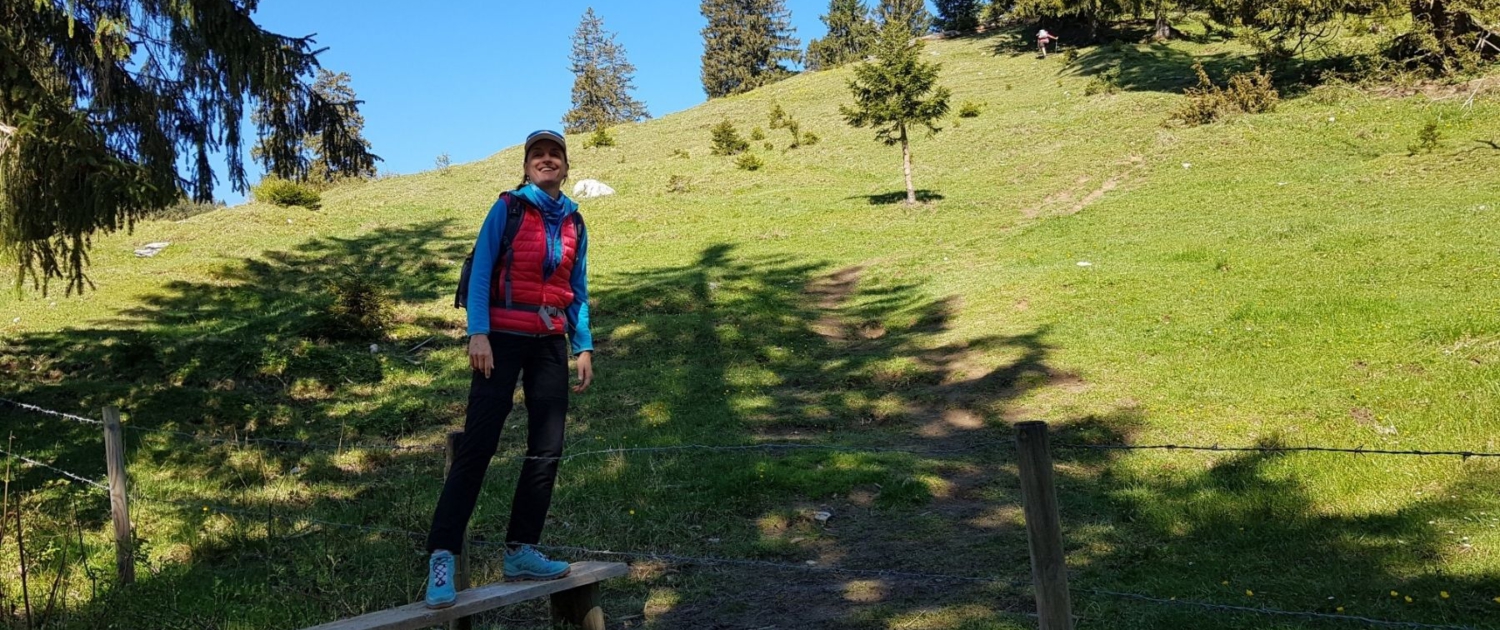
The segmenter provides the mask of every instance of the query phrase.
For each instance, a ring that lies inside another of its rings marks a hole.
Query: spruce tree
[[[68,294],[90,286],[85,274],[90,244],[96,235],[131,227],[136,220],[176,202],[185,191],[198,202],[211,202],[216,178],[210,155],[221,153],[228,162],[228,179],[238,191],[249,187],[243,162],[241,125],[248,104],[265,105],[259,125],[271,170],[300,172],[302,138],[317,136],[328,159],[341,165],[373,160],[366,145],[349,132],[350,107],[327,101],[308,85],[317,63],[313,39],[285,37],[261,29],[250,16],[254,3],[241,0],[197,0],[188,3],[139,0],[4,0],[0,2],[0,126],[11,130],[0,154],[0,251],[18,265],[17,288],[28,282],[45,291],[51,280],[65,280]]]
[[[293,167],[284,160],[279,171],[288,179],[299,177],[315,184],[324,184],[343,179],[364,179],[375,177],[375,161],[382,159],[368,152],[371,144],[363,137],[364,118],[357,109],[361,102],[350,84],[351,77],[345,72],[334,73],[324,68],[319,68],[311,90],[329,103],[345,108],[347,129],[352,142],[361,143],[366,150],[335,156],[324,150],[321,138],[314,133],[302,137],[297,158],[297,166]],[[262,165],[268,173],[276,173],[278,165],[271,162],[263,139],[252,148],[251,157]],[[252,121],[259,123],[266,119],[267,115],[262,106],[253,114]]]
[[[949,89],[936,85],[940,65],[923,61],[921,55],[924,46],[922,40],[912,40],[907,25],[897,21],[887,21],[881,29],[874,51],[874,60],[854,66],[855,77],[848,85],[854,99],[854,106],[840,106],[840,111],[848,124],[857,128],[872,127],[878,140],[890,145],[901,144],[908,205],[916,203],[915,189],[912,180],[912,164],[908,133],[917,125],[925,126],[931,134],[940,131],[934,124],[948,112]]]
[[[982,6],[980,0],[935,0],[934,4],[938,10],[937,20],[939,27],[946,31],[968,31],[977,27]]]
[[[808,47],[808,68],[815,70],[830,68],[863,59],[868,52],[876,36],[876,28],[867,6],[860,0],[830,0],[828,12],[821,19],[828,28],[827,36],[811,41]]]
[[[622,123],[645,120],[651,118],[645,104],[632,98],[634,67],[627,59],[624,48],[615,41],[615,34],[604,30],[602,21],[590,7],[586,10],[572,39],[572,51],[569,58],[575,78],[572,91],[572,107],[562,119],[566,133],[595,132]]]
[[[892,23],[900,24],[906,28],[909,36],[915,37],[924,35],[930,31],[932,26],[932,17],[926,8],[925,0],[881,0],[875,11],[878,24],[882,26]]]
[[[741,93],[781,80],[794,74],[785,64],[800,61],[800,41],[796,38],[784,0],[703,0],[699,8],[709,24],[702,30],[704,42],[701,77],[705,92],[711,98]]]

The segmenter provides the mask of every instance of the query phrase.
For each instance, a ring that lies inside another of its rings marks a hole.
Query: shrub
[[[684,149],[679,148],[673,150],[672,157],[677,158],[690,159],[691,155],[688,151]]]
[[[764,142],[762,146],[764,150],[769,151],[774,150],[774,144],[769,141]]]
[[[314,209],[320,205],[320,196],[313,186],[275,177],[269,176],[262,179],[260,183],[252,188],[252,195],[255,200],[285,207],[298,206]]]
[[[670,177],[668,184],[668,192],[675,193],[684,193],[691,192],[691,180],[685,176],[675,174]]]
[[[1441,132],[1437,120],[1428,120],[1418,132],[1416,142],[1408,147],[1409,155],[1416,155],[1419,153],[1430,153],[1439,147],[1441,140]]]
[[[1079,58],[1079,53],[1077,48],[1068,48],[1063,55],[1063,60],[1065,65],[1072,65],[1078,62]]]
[[[1086,96],[1092,96],[1098,94],[1113,94],[1119,91],[1120,87],[1119,79],[1120,77],[1120,70],[1118,66],[1112,66],[1094,77],[1085,87],[1084,92]]]
[[[769,121],[769,126],[773,129],[785,129],[792,135],[792,141],[788,148],[798,148],[801,137],[800,123],[793,118],[778,104],[774,104],[768,113]]]
[[[446,172],[451,165],[451,157],[446,151],[435,158],[435,166],[438,170]]]
[[[183,220],[204,213],[224,208],[224,205],[217,203],[202,203],[196,202],[187,197],[183,197],[173,204],[164,208],[147,212],[144,218],[162,220]]]
[[[765,140],[766,136],[765,132],[759,127],[754,127],[750,135],[750,140],[755,141],[760,141]]]
[[[743,153],[735,162],[737,167],[743,170],[752,171],[758,170],[764,166],[764,161],[758,156],[752,153]]]
[[[737,130],[731,121],[727,119],[714,126],[711,131],[713,148],[711,153],[723,156],[736,155],[748,150],[749,146],[748,142],[740,137]]]
[[[587,137],[583,143],[584,148],[608,147],[612,147],[616,145],[615,138],[604,128],[599,128]]]
[[[1239,73],[1231,77],[1227,88],[1220,88],[1212,83],[1200,62],[1193,67],[1199,78],[1198,86],[1186,89],[1187,102],[1173,114],[1173,118],[1180,120],[1190,125],[1206,124],[1235,113],[1259,113],[1273,111],[1280,97],[1273,85],[1269,75],[1260,69],[1250,72]]]
[[[802,137],[802,144],[808,146],[817,145],[820,141],[820,137],[814,133],[810,132],[805,132]]]
[[[382,337],[393,322],[392,300],[368,274],[350,269],[327,282],[327,292],[334,300],[328,311],[330,323],[329,332],[335,337],[353,339],[374,339]]]
[[[979,116],[982,110],[982,104],[972,101],[965,101],[958,110],[958,116],[962,118],[974,118]]]

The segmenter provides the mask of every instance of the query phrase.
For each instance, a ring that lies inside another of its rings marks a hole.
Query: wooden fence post
[[[125,449],[118,409],[106,406],[103,410],[106,460],[111,509],[115,535],[118,574],[121,584],[131,584],[134,580],[134,562],[132,529],[129,515]]]
[[[1073,630],[1073,624],[1059,514],[1048,435],[1048,424],[1039,421],[1018,423],[1017,430],[1018,461],[1023,504],[1029,543],[1033,580],[1041,630]]]
[[[467,590],[470,586],[469,564],[470,548],[466,534],[462,543],[460,552],[456,560],[456,570],[457,574],[454,578],[454,584],[457,591]],[[446,444],[445,471],[445,480],[453,465],[460,444],[465,433],[461,431],[447,433]],[[449,630],[472,630],[472,619],[468,617],[462,617],[449,622]]]

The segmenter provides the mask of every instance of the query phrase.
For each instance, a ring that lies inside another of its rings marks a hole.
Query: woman
[[[578,384],[571,390],[582,394],[592,382],[592,347],[587,294],[587,235],[575,203],[560,191],[569,169],[565,139],[558,133],[544,130],[529,134],[524,145],[524,178],[520,187],[501,196],[484,221],[475,247],[467,303],[469,361],[472,373],[464,436],[456,453],[434,515],[427,546],[430,553],[426,605],[437,609],[454,603],[454,554],[461,552],[464,535],[505,420],[511,410],[517,379],[522,383],[528,415],[527,454],[512,502],[503,572],[507,579],[556,579],[568,574],[569,564],[548,559],[533,547],[540,540],[562,451],[568,398],[568,350],[576,357]],[[521,221],[508,248],[501,252],[510,204],[519,204]]]

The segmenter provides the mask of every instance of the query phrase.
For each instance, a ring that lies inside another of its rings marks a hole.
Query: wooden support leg
[[[605,630],[605,620],[601,605],[600,587],[598,583],[592,583],[580,587],[553,594],[551,598],[551,612],[554,627],[583,630]]]

